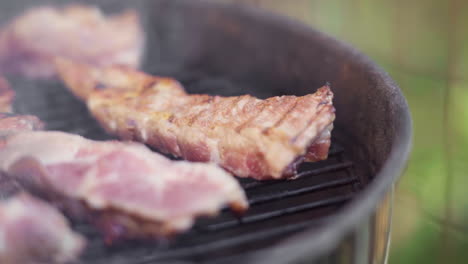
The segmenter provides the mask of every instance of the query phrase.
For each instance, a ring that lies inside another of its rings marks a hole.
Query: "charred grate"
[[[199,219],[192,230],[173,239],[156,241],[136,242],[127,242],[107,248],[92,228],[86,225],[77,225],[78,230],[86,234],[89,240],[88,248],[80,263],[98,264],[105,263],[156,263],[218,262],[268,247],[295,233],[306,229],[319,228],[333,220],[334,213],[346,203],[352,199],[363,183],[353,172],[353,164],[346,156],[346,151],[334,142],[339,142],[339,138],[335,138],[330,153],[329,159],[315,163],[307,163],[300,166],[297,180],[266,181],[262,182],[246,179],[239,180],[246,191],[251,207],[244,216],[238,217],[228,210],[223,210],[218,217]],[[17,92],[16,111],[20,113],[31,113],[37,115],[46,122],[48,130],[60,130],[78,134],[94,139],[111,139],[89,115],[85,106],[64,89],[59,82],[29,81],[18,79],[11,81]],[[206,81],[188,88],[192,91],[200,90],[197,85]],[[234,85],[227,88],[231,94]],[[203,92],[211,92],[205,86]],[[223,95],[218,86],[216,92]]]

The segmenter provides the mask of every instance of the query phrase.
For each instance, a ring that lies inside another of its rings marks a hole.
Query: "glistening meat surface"
[[[79,235],[71,231],[66,219],[54,208],[47,204],[25,193],[20,193],[0,202],[0,263],[5,264],[42,264],[67,263],[72,260],[83,250],[85,243],[84,239]]]
[[[172,161],[156,153],[137,143],[111,142],[98,142],[85,139],[79,136],[58,132],[24,132],[9,137],[5,145],[0,151],[0,168],[19,181],[30,190],[52,201],[57,201],[68,211],[79,215],[83,213],[92,219],[110,241],[120,238],[130,238],[151,237],[175,233],[189,229],[198,215],[215,215],[226,204],[237,210],[242,211],[248,208],[244,192],[233,177],[214,165],[181,161]]]
[[[29,10],[0,29],[0,72],[6,72],[25,75],[30,77],[47,78],[54,76],[55,72],[52,58],[58,55],[72,59],[100,65],[119,64],[135,67],[139,65],[144,43],[144,36],[137,13],[131,10],[127,10],[115,15],[104,15],[98,8],[82,5],[72,5],[62,8],[40,7]]]
[[[214,162],[240,177],[252,177],[258,179],[292,177],[295,163],[304,159],[311,161],[326,159],[330,143],[330,134],[335,116],[332,101],[333,94],[328,86],[321,87],[316,93],[300,97],[292,96],[280,96],[262,100],[248,95],[232,97],[187,94],[179,83],[172,79],[151,76],[125,67],[97,67],[64,59],[57,59],[57,69],[61,77],[72,92],[87,103],[89,109],[93,115],[108,132],[118,135],[122,138],[144,142],[162,151],[191,161]]]

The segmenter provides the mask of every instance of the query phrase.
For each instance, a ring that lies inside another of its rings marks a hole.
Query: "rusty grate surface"
[[[266,248],[291,235],[307,228],[319,228],[333,219],[334,212],[354,197],[362,184],[353,172],[353,164],[346,156],[346,151],[337,144],[333,143],[329,159],[318,163],[308,163],[301,165],[298,178],[294,180],[270,181],[260,182],[248,179],[239,179],[247,194],[252,208],[242,217],[235,216],[228,210],[223,210],[218,217],[200,219],[192,230],[173,239],[154,241],[127,242],[107,248],[90,226],[77,224],[76,228],[89,238],[88,248],[80,262],[90,264],[113,263],[177,263],[238,261],[240,257],[247,253]],[[49,130],[59,130],[79,134],[89,138],[101,140],[110,138],[89,115],[84,105],[67,92],[59,82],[31,81],[12,79],[12,83],[18,94],[15,107],[17,112],[35,114],[45,121]],[[210,92],[210,81],[201,81],[192,79],[181,81],[188,86],[188,91]],[[233,94],[234,85],[228,87],[223,91],[218,88],[224,84],[218,80],[211,82],[219,94]],[[338,138],[332,142],[339,142]]]

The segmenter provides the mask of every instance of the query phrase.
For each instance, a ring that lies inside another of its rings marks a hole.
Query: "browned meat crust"
[[[142,141],[162,151],[192,161],[215,162],[240,177],[252,177],[258,179],[281,178],[291,176],[289,165],[302,156],[311,161],[326,159],[330,142],[330,133],[335,116],[332,101],[333,94],[328,86],[321,87],[316,93],[300,97],[292,96],[271,97],[264,101],[248,95],[233,97],[227,97],[187,94],[179,83],[172,79],[151,76],[125,67],[95,67],[62,59],[56,59],[59,74],[71,91],[80,98],[86,101],[89,109],[94,116],[108,132],[119,135],[122,139]]]

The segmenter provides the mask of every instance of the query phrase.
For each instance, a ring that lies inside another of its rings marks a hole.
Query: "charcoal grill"
[[[242,6],[204,1],[166,0],[130,1],[110,1],[81,1],[97,4],[107,11],[115,11],[130,5],[140,10],[148,38],[143,70],[154,74],[171,76],[181,81],[190,92],[226,95],[252,94],[261,98],[284,94],[304,95],[330,81],[334,93],[337,116],[329,159],[320,162],[303,164],[296,180],[258,182],[244,179],[240,180],[248,195],[251,208],[242,218],[225,209],[218,217],[200,219],[192,230],[173,239],[122,243],[107,249],[93,229],[85,225],[77,224],[76,228],[87,235],[89,242],[88,249],[79,262],[92,264],[109,263],[293,263],[385,263],[391,222],[392,189],[407,160],[411,142],[411,122],[407,104],[398,87],[382,70],[355,49],[311,28],[279,16]],[[100,140],[110,138],[89,115],[84,105],[67,92],[61,83],[54,81],[34,81],[10,77],[18,96],[15,107],[17,112],[36,114],[47,123],[48,129],[65,131]],[[46,3],[56,3],[60,1],[18,1],[0,3],[0,15],[2,23],[26,7]]]

